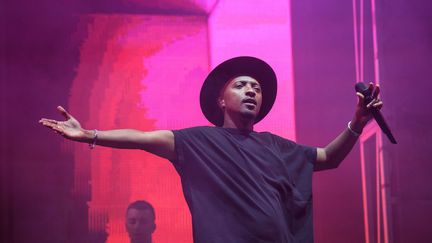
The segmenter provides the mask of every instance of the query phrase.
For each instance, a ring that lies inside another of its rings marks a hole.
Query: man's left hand
[[[380,89],[379,85],[374,85],[371,81],[368,88],[371,94],[372,99],[367,105],[366,103],[364,95],[358,92],[356,94],[358,97],[358,101],[355,114],[350,124],[352,129],[357,132],[360,133],[372,117],[372,112],[371,114],[372,109],[376,109],[380,110],[383,106],[383,102],[379,98]]]

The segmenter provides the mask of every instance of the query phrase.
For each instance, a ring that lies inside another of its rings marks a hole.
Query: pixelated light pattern
[[[171,11],[176,11],[180,13],[183,12],[199,14],[208,14],[212,9],[218,1],[216,0],[154,0],[150,1],[140,0],[121,0],[121,3],[127,6],[127,5],[145,9],[159,10],[162,11],[166,10]]]
[[[79,118],[86,128],[97,128],[101,130],[120,128],[132,128],[145,131],[160,129],[175,129],[195,123],[207,124],[200,114],[196,98],[192,91],[198,89],[208,70],[207,43],[207,26],[204,17],[97,15],[83,17],[81,28],[87,28],[87,38],[81,49],[80,63],[71,92],[69,108],[72,113]],[[116,150],[100,147],[90,152],[86,147],[76,146],[76,193],[85,194],[87,190],[85,184],[86,170],[90,170],[91,190],[89,225],[91,230],[97,232],[106,229],[109,235],[108,242],[128,242],[124,226],[124,213],[128,203],[141,199],[151,202],[155,206],[157,229],[154,235],[155,242],[191,242],[191,224],[190,215],[182,195],[179,178],[169,162],[142,151],[128,150]]]
[[[177,129],[200,125],[210,125],[202,115],[199,105],[199,90],[210,68],[228,58],[239,55],[252,55],[265,59],[274,67],[279,79],[279,95],[272,113],[258,126],[258,130],[268,130],[288,138],[294,138],[291,54],[289,6],[284,0],[251,5],[248,1],[220,1],[210,17],[202,16],[159,15],[95,14],[83,16],[76,31],[87,36],[80,49],[80,62],[71,89],[68,107],[70,112],[77,117],[85,128],[102,130],[124,128],[132,128],[145,131],[164,129]],[[154,242],[192,242],[191,217],[183,196],[179,177],[170,162],[139,150],[123,150],[100,147],[90,150],[78,143],[75,148],[75,181],[74,194],[79,197],[90,195],[89,208],[89,231],[94,232],[108,232],[107,243],[129,242],[124,225],[125,209],[130,202],[143,199],[152,203],[156,211],[156,230],[153,236]],[[207,1],[194,1],[203,3]]]

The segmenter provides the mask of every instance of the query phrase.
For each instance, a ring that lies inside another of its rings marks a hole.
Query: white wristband
[[[347,126],[349,131],[355,136],[357,137],[360,136],[361,133],[359,133],[355,131],[351,128],[351,121],[349,121]]]

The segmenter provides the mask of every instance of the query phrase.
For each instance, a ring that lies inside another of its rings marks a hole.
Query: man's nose
[[[256,92],[254,88],[249,85],[246,86],[246,91],[245,93],[247,96],[254,97],[256,96]]]

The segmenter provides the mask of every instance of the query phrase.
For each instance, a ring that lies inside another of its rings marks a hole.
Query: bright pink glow
[[[358,38],[358,32],[357,27],[358,29],[357,16],[357,9],[356,4],[357,6],[357,2],[356,0],[352,0],[353,10],[353,22],[354,38],[354,42],[355,58],[356,76],[356,82],[360,82],[362,81],[360,78],[360,64],[359,55]]]
[[[380,130],[376,123],[369,123],[365,128],[360,138],[360,150],[362,186],[363,211],[364,213],[365,241],[366,243],[378,241],[379,243],[380,235],[380,220],[382,208],[382,195],[382,186],[384,182],[383,174],[382,159],[382,138]],[[376,150],[375,159],[376,162],[375,167],[376,175],[368,175],[366,167],[366,164],[372,164],[372,161],[367,161],[365,157],[365,152],[366,154],[364,143],[369,139],[375,134],[375,152]],[[376,200],[375,205],[370,205],[369,198],[371,194],[368,190],[368,181],[370,176],[376,176],[376,182],[375,186],[376,194]],[[375,209],[377,218],[375,224],[377,227],[375,230],[377,235],[377,239],[371,238],[373,230],[370,227],[369,222],[375,219],[370,219],[369,216]]]
[[[365,161],[364,152],[365,154],[363,143],[360,143],[360,152],[361,166],[362,186],[362,196],[363,210],[365,233],[365,243],[369,243],[370,241],[370,233],[369,226],[368,221],[369,223],[368,211],[367,192],[366,179],[365,181],[366,175]]]
[[[207,40],[207,31],[204,27],[191,36],[187,36],[166,45],[162,50],[148,58],[144,59],[144,67],[149,67],[146,77],[140,82],[147,87],[141,91],[141,105],[147,110],[149,119],[155,119],[155,125],[156,129],[177,129],[200,125],[209,125],[209,123],[204,117],[201,112],[199,102],[199,92],[202,84],[208,72],[208,64],[206,38]],[[201,44],[197,45],[197,41],[201,41]]]
[[[376,84],[380,84],[379,58],[378,55],[378,45],[377,30],[376,17],[375,0],[371,0],[372,21],[372,33],[373,39],[374,59],[374,64],[375,82]],[[388,240],[387,238],[386,241]]]
[[[364,5],[363,1],[365,0],[360,0],[360,72],[359,70],[360,76],[360,80],[363,81],[364,79]]]
[[[217,0],[153,0],[149,1],[141,0],[120,0],[127,6],[131,6],[137,8],[145,9],[166,10],[186,11],[190,12],[194,12],[209,13],[214,5],[216,4]]]
[[[383,144],[382,137],[382,132],[378,127],[376,123],[370,123],[367,127],[368,132],[361,135],[360,142],[362,173],[362,183],[363,203],[364,213],[365,235],[366,242],[376,241],[381,243],[381,238],[383,238],[385,243],[389,242],[387,197],[388,193],[386,187],[386,175],[384,159],[382,148]],[[373,134],[376,134],[376,169],[377,173],[376,176],[377,180],[376,185],[376,199],[377,199],[375,207],[368,204],[368,193],[366,185],[367,177],[365,170],[365,166],[364,149],[363,142]],[[356,10],[357,1],[353,0],[354,35],[356,66],[357,82],[363,81],[364,75],[364,30],[364,0],[360,0],[360,27],[360,49],[358,49],[357,36],[357,8]],[[379,68],[378,47],[375,5],[375,1],[371,0],[372,32],[373,44],[374,82],[378,85],[380,81]],[[368,222],[370,220],[368,217],[369,211],[374,210],[376,207],[377,214],[376,231],[377,235],[377,239],[371,239],[371,230]],[[382,230],[384,235],[381,236]]]
[[[292,61],[291,30],[289,1],[283,0],[276,0],[269,3],[265,1],[256,1],[252,4],[246,0],[239,0],[237,1],[220,1],[209,19],[211,67],[213,67],[225,60],[234,56],[247,55],[255,56],[268,62],[274,69],[278,78],[278,95],[274,107],[267,117],[256,126],[256,130],[267,130],[278,134],[287,138],[295,139],[294,99],[293,84]]]
[[[83,17],[77,32],[85,32],[87,37],[81,48],[80,63],[71,90],[69,109],[81,122],[84,127],[90,129],[97,128],[101,130],[123,128],[132,128],[141,130],[176,129],[200,125],[209,125],[201,113],[199,103],[199,89],[209,70],[210,62],[214,66],[224,60],[239,55],[252,55],[262,58],[275,68],[279,81],[279,91],[275,106],[269,116],[257,126],[258,130],[266,130],[294,139],[294,120],[291,43],[289,6],[286,1],[278,1],[271,4],[251,5],[244,1],[220,1],[208,25],[205,17],[158,16],[152,15],[94,15]],[[183,197],[179,177],[169,162],[141,151],[124,151],[98,147],[92,151],[81,145],[75,145],[75,195],[91,194],[89,205],[89,226],[91,231],[102,231],[106,228],[109,235],[107,242],[127,242],[128,238],[124,226],[124,213],[128,203],[141,199],[147,200],[155,206],[157,229],[153,236],[154,242],[192,242],[190,214]],[[208,35],[208,26],[213,29],[211,39]],[[87,181],[91,182],[90,192]],[[200,1],[207,4],[213,1]]]
[[[81,122],[84,127],[101,129],[132,128],[143,130],[174,129],[193,125],[206,124],[200,113],[197,95],[202,82],[208,70],[207,55],[207,30],[206,19],[200,17],[96,15],[83,19],[81,29],[87,30],[87,38],[81,49],[81,60],[71,92],[69,109]],[[155,207],[157,229],[153,236],[154,242],[192,242],[190,215],[183,197],[179,177],[169,162],[141,151],[123,151],[99,147],[89,153],[87,148],[77,144],[75,153],[76,157],[76,194],[86,194],[86,180],[91,179],[90,226],[91,231],[101,231],[106,227],[109,234],[108,242],[129,242],[124,227],[124,215],[127,204],[138,199],[148,200]],[[90,177],[85,176],[91,173]]]

